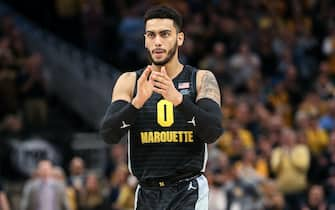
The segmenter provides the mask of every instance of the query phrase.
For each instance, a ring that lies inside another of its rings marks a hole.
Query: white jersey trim
[[[205,172],[207,162],[208,158],[208,146],[206,142],[204,145],[205,149],[204,154],[204,157],[203,166],[201,170],[201,172]]]
[[[137,187],[135,193],[134,208],[134,210],[136,210],[137,209],[138,195],[140,189],[140,185],[137,185]]]
[[[129,172],[133,175],[131,164],[131,160],[130,157],[131,159],[130,154],[130,130],[128,130],[127,135],[127,141],[128,147],[127,145],[128,151],[127,150],[128,156],[128,168]]]

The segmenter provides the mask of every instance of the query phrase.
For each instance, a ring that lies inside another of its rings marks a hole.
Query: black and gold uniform
[[[195,119],[185,117],[181,111],[174,107],[172,103],[165,100],[160,94],[154,93],[137,114],[136,120],[129,131],[129,166],[132,173],[141,181],[145,181],[158,178],[167,178],[189,176],[193,176],[204,171],[207,155],[207,145],[199,141],[195,135]],[[173,80],[175,87],[184,95],[188,95],[194,102],[196,98],[196,73],[197,69],[186,65],[183,70]],[[136,71],[138,78],[143,70]]]
[[[130,172],[138,178],[139,182],[135,194],[134,210],[208,210],[208,196],[209,192],[207,180],[203,174],[207,160],[207,145],[216,141],[222,134],[222,113],[220,105],[220,90],[214,74],[208,70],[199,70],[193,67],[182,64],[179,60],[178,52],[184,41],[184,34],[182,30],[182,16],[172,8],[161,5],[157,5],[146,12],[144,16],[145,29],[144,33],[145,47],[148,54],[150,64],[144,69],[133,72],[127,72],[121,75],[116,82],[112,96],[112,101],[107,109],[100,128],[100,133],[104,141],[109,144],[119,143],[121,138],[127,134],[128,140],[128,164]],[[169,75],[180,72],[173,78]]]
[[[201,98],[196,101],[197,95],[196,81],[198,69],[185,65],[180,73],[172,80],[176,89],[184,96],[181,104],[175,107],[171,102],[165,99],[159,94],[153,92],[151,96],[139,110],[129,102],[122,100],[116,100],[110,104],[104,117],[100,131],[105,142],[112,144],[119,142],[122,136],[128,134],[128,164],[130,172],[140,181],[135,193],[135,210],[174,210],[178,209],[189,210],[208,210],[208,185],[206,177],[202,173],[204,172],[207,160],[207,144],[215,141],[222,134],[221,119],[222,119],[220,106],[210,98]],[[144,69],[136,71],[137,82]],[[208,85],[205,80],[201,85]],[[138,92],[135,85],[134,94]]]

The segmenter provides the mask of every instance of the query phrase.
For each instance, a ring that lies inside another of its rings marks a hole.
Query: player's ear
[[[179,32],[177,35],[177,42],[178,46],[182,46],[184,41],[184,33],[183,32]]]
[[[145,49],[149,48],[147,46],[147,42],[145,36],[144,39],[144,45]]]

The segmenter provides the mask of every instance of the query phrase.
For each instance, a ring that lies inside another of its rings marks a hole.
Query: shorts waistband
[[[202,173],[195,173],[197,174],[193,174],[183,175],[177,176],[173,178],[158,178],[142,181],[138,182],[141,187],[166,187],[176,185],[180,183],[187,182],[194,179],[199,177],[200,176],[204,174]]]

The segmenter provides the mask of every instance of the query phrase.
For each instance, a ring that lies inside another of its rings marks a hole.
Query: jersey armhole
[[[196,102],[197,94],[198,90],[197,92],[197,77],[198,69],[193,67],[191,78],[193,82],[192,83],[192,88],[194,91],[194,102]]]
[[[119,78],[122,74],[121,72],[118,72],[115,77],[112,78],[112,86],[111,91],[110,95],[111,93],[110,97],[112,100],[114,90],[116,83],[117,82]]]
[[[143,67],[142,69],[140,69],[136,71],[135,72],[136,76],[135,80],[135,84],[133,90],[133,95],[132,93],[133,99],[136,95],[137,91],[137,82],[142,73],[143,73],[144,69]]]

